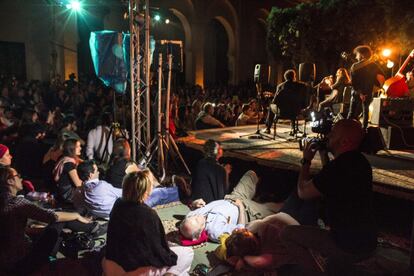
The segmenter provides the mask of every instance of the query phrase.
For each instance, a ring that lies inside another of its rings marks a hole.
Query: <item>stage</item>
[[[278,169],[294,171],[299,171],[302,154],[299,148],[299,142],[289,135],[290,127],[287,123],[283,122],[277,125],[277,137],[273,141],[273,128],[271,134],[264,134],[266,139],[250,139],[247,137],[240,137],[247,134],[255,133],[256,129],[255,125],[214,129],[195,131],[189,131],[187,137],[179,138],[177,143],[182,143],[186,146],[201,151],[204,143],[207,139],[213,139],[221,142],[224,149],[224,157],[230,157],[247,161],[253,161],[260,165]],[[414,151],[381,151],[374,155],[366,155],[373,168],[374,191],[380,193],[409,200],[414,201]],[[314,174],[321,169],[321,163],[318,154],[317,154],[311,168]],[[307,129],[308,136],[315,136],[309,129]],[[260,129],[264,130],[264,125],[260,125]]]

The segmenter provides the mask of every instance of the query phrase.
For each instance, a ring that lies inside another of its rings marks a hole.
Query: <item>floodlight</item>
[[[390,60],[388,60],[387,62],[387,66],[386,64],[387,68],[389,68],[390,69],[394,67],[394,62]]]
[[[384,49],[383,48],[382,55],[385,57],[389,57],[390,56],[392,52],[391,49],[386,49],[388,48]]]
[[[69,9],[73,10],[77,12],[81,10],[81,3],[79,1],[73,0],[75,1],[70,1],[67,5],[66,3],[66,8]]]
[[[160,21],[161,20],[161,16],[157,14],[157,15],[154,16],[154,20],[156,21]]]

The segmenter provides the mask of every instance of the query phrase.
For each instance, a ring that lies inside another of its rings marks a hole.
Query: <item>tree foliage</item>
[[[311,62],[324,63],[325,68],[332,68],[340,64],[340,52],[345,51],[350,51],[359,44],[368,44],[375,50],[385,46],[392,47],[402,54],[407,53],[414,45],[414,0],[322,0],[316,3],[304,3],[291,8],[273,8],[268,18],[268,30],[267,45],[274,58],[280,60],[290,60],[294,65],[303,62]]]

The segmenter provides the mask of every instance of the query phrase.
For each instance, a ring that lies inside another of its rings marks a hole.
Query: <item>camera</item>
[[[311,120],[310,124],[312,132],[326,136],[331,131],[333,124],[334,120],[334,116],[332,112],[327,108],[320,112],[317,112],[313,111],[310,113],[311,119]]]
[[[305,138],[304,138],[299,141],[299,147],[300,151],[303,151],[306,144],[310,144],[308,143],[314,144],[314,150],[322,150],[326,149],[327,145],[327,140],[326,138],[318,137],[307,137]]]

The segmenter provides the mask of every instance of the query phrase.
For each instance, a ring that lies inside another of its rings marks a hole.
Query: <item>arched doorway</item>
[[[212,19],[207,27],[204,48],[204,78],[206,86],[217,85],[223,85],[228,83],[230,79],[229,64],[228,58],[229,42],[228,36],[225,28],[221,22],[217,19]]]

